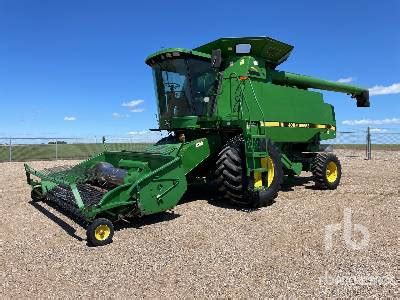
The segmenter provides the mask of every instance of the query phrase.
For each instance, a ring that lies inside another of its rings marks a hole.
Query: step
[[[251,135],[249,136],[253,139],[267,139],[267,136],[265,135]]]
[[[260,173],[264,172],[267,172],[267,169],[265,168],[254,168],[256,169],[251,169],[251,171],[256,172],[262,172]]]
[[[266,152],[247,152],[246,155],[248,157],[252,157],[256,158],[265,157],[267,156]]]

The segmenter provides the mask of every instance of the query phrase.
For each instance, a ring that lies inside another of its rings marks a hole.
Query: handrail
[[[243,90],[241,82],[237,73],[233,72],[231,72],[229,76],[229,79],[234,78],[239,82],[239,84],[236,89],[235,93],[240,87],[241,89],[241,97],[243,100],[244,104],[245,104],[247,109],[249,113],[249,118],[251,115],[251,111],[249,106],[244,96],[243,95]],[[240,103],[240,111],[237,112],[240,113],[241,113],[241,117],[243,117],[242,105],[241,104],[242,100]],[[251,121],[251,120],[252,119],[248,120]],[[233,75],[235,76],[232,76]]]
[[[250,78],[247,79],[249,80],[253,95],[256,101],[258,107],[262,115],[262,120],[265,121],[265,118],[264,113],[261,107],[256,95],[253,87],[252,82]]]

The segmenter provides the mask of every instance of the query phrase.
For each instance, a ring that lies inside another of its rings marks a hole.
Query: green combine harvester
[[[367,89],[278,70],[275,68],[289,57],[294,46],[266,37],[246,37],[242,38],[222,38],[191,50],[182,48],[164,49],[149,56],[145,61],[153,70],[159,118],[159,128],[151,130],[167,130],[170,134],[142,152],[128,151],[106,151],[74,166],[37,171],[25,164],[28,183],[32,186],[32,201],[47,200],[83,219],[87,227],[87,242],[96,246],[111,243],[114,232],[113,223],[120,220],[128,220],[169,210],[178,204],[190,184],[206,179],[213,186],[220,199],[224,199],[235,205],[256,208],[272,203],[285,176],[299,175],[303,171],[311,171],[316,185],[322,189],[336,189],[341,177],[341,166],[337,157],[331,153],[321,151],[320,141],[336,137],[336,124],[333,106],[324,102],[322,94],[308,89],[317,89],[347,93],[355,99],[358,107],[369,107],[369,93]]]

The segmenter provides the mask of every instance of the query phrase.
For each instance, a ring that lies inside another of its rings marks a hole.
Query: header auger
[[[154,75],[159,121],[159,127],[152,130],[168,130],[170,135],[141,152],[125,151],[106,151],[68,169],[36,171],[25,165],[28,182],[32,187],[32,199],[53,201],[82,218],[87,224],[87,240],[94,245],[105,245],[113,239],[113,223],[120,220],[128,221],[135,218],[168,210],[176,206],[189,185],[201,178],[213,183],[220,198],[237,205],[256,208],[270,204],[277,195],[284,177],[288,175],[298,175],[303,171],[312,171],[316,185],[323,189],[336,189],[342,176],[340,162],[334,154],[320,151],[320,141],[335,138],[336,128],[334,108],[323,101],[322,93],[307,90],[311,88],[347,93],[356,99],[358,107],[369,107],[368,90],[357,87],[276,70],[277,66],[288,58],[294,47],[267,37],[248,37],[244,38],[222,38],[194,49],[174,48],[164,49],[149,56],[145,61],[152,69]]]

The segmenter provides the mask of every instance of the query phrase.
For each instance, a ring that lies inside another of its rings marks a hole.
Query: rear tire
[[[315,157],[312,164],[311,169],[313,176],[315,184],[318,188],[323,189],[329,189],[331,190],[336,189],[340,182],[341,176],[342,175],[341,166],[339,159],[332,153],[318,153]]]
[[[114,227],[111,221],[105,218],[98,218],[88,225],[87,230],[87,241],[90,245],[95,246],[102,246],[111,243],[114,233]]]
[[[268,187],[255,188],[254,185],[255,180],[246,176],[246,165],[244,151],[244,139],[241,134],[229,140],[220,152],[217,160],[215,173],[217,186],[220,197],[230,202],[235,205],[239,204],[244,206],[256,208],[271,204],[278,194],[283,177],[283,170],[279,150],[270,142],[267,143],[268,151],[273,167],[273,178],[270,178]]]

